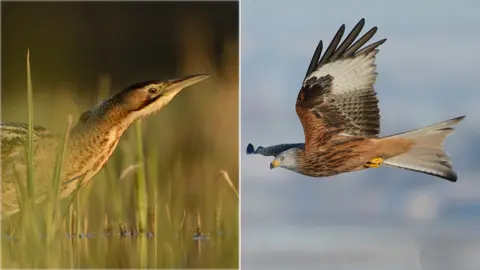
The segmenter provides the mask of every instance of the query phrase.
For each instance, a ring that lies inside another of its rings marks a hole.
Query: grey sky
[[[478,84],[480,73],[480,36],[477,31],[480,24],[480,2],[476,1],[394,1],[302,1],[242,0],[242,146],[246,148],[247,142],[262,145],[303,141],[303,131],[294,110],[295,100],[308,64],[319,39],[329,42],[341,24],[345,23],[348,32],[362,17],[366,18],[365,31],[374,26],[379,26],[375,39],[388,38],[387,42],[381,46],[377,61],[379,75],[375,86],[380,100],[382,136],[417,128],[465,114],[467,118],[457,127],[457,131],[447,140],[446,147],[452,158],[460,180],[455,184],[428,176],[393,168],[383,168],[336,176],[324,179],[314,179],[280,169],[270,171],[269,164],[272,158],[242,155],[242,267],[265,269],[304,265],[298,269],[319,269],[319,264],[328,269],[347,269],[354,264],[357,269],[415,269],[420,249],[422,269],[479,269],[480,263],[478,257],[469,254],[480,254],[480,240],[473,228],[480,226],[480,91]],[[457,245],[450,251],[448,245],[443,248],[434,241]],[[447,262],[441,263],[432,257],[439,255]]]

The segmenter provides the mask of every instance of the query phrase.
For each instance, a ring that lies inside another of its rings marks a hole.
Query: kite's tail
[[[392,166],[407,169],[440,177],[453,182],[457,181],[457,174],[453,169],[449,155],[444,151],[443,146],[444,141],[447,136],[454,131],[453,126],[462,120],[465,116],[455,118],[426,127],[415,130],[402,133],[387,137],[391,139],[408,139],[413,141],[413,144],[408,151],[402,154],[386,159],[383,163]]]

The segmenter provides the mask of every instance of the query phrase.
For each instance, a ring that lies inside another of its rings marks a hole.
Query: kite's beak
[[[279,166],[280,164],[281,163],[277,160],[273,160],[270,165],[271,170],[272,169]]]

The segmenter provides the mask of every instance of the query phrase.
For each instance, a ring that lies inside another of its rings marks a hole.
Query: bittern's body
[[[77,187],[86,185],[106,163],[115,149],[122,134],[132,123],[141,118],[158,111],[165,105],[181,90],[208,77],[208,75],[195,75],[177,80],[163,81],[150,81],[133,85],[105,101],[95,108],[84,113],[71,131],[67,144],[66,154],[62,162],[60,194],[62,198],[68,197]],[[25,152],[27,141],[28,131],[27,124],[5,124],[1,125],[2,170],[1,183],[2,217],[8,216],[19,211],[19,192],[17,188],[18,183],[25,185],[27,165]],[[34,147],[34,196],[37,203],[44,201],[53,187],[53,180],[55,161],[59,151],[60,140],[43,127],[35,126],[33,137]]]

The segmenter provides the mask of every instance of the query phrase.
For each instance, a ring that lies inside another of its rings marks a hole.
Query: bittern
[[[106,163],[118,144],[120,137],[131,124],[144,117],[159,111],[166,105],[184,88],[206,79],[210,75],[200,74],[172,80],[161,81],[153,80],[135,84],[114,95],[97,106],[83,113],[77,123],[72,129],[68,140],[60,177],[60,198],[65,198],[71,195],[78,185],[83,188],[93,178]],[[2,217],[9,216],[19,211],[19,193],[17,189],[18,179],[25,185],[27,167],[25,147],[28,141],[28,128],[26,124],[12,123],[1,123],[1,173],[1,185]],[[33,134],[34,152],[33,158],[34,170],[34,198],[36,204],[46,200],[51,189],[57,151],[60,142],[59,137],[51,133],[43,127],[35,126]]]
[[[341,26],[322,57],[322,40],[318,44],[309,66],[296,102],[296,111],[304,130],[305,143],[276,145],[269,147],[255,149],[250,143],[247,148],[247,154],[259,154],[275,157],[269,166],[273,168],[280,167],[305,175],[315,177],[325,177],[370,168],[377,168],[383,164],[432,175],[455,182],[457,178],[449,156],[442,147],[446,136],[453,132],[453,126],[464,118],[463,116],[411,131],[380,138],[380,114],[374,84],[377,77],[375,59],[379,48],[387,39],[378,40],[362,48],[376,33],[378,27],[374,27],[357,40],[366,21],[362,18],[341,44],[346,25]]]

